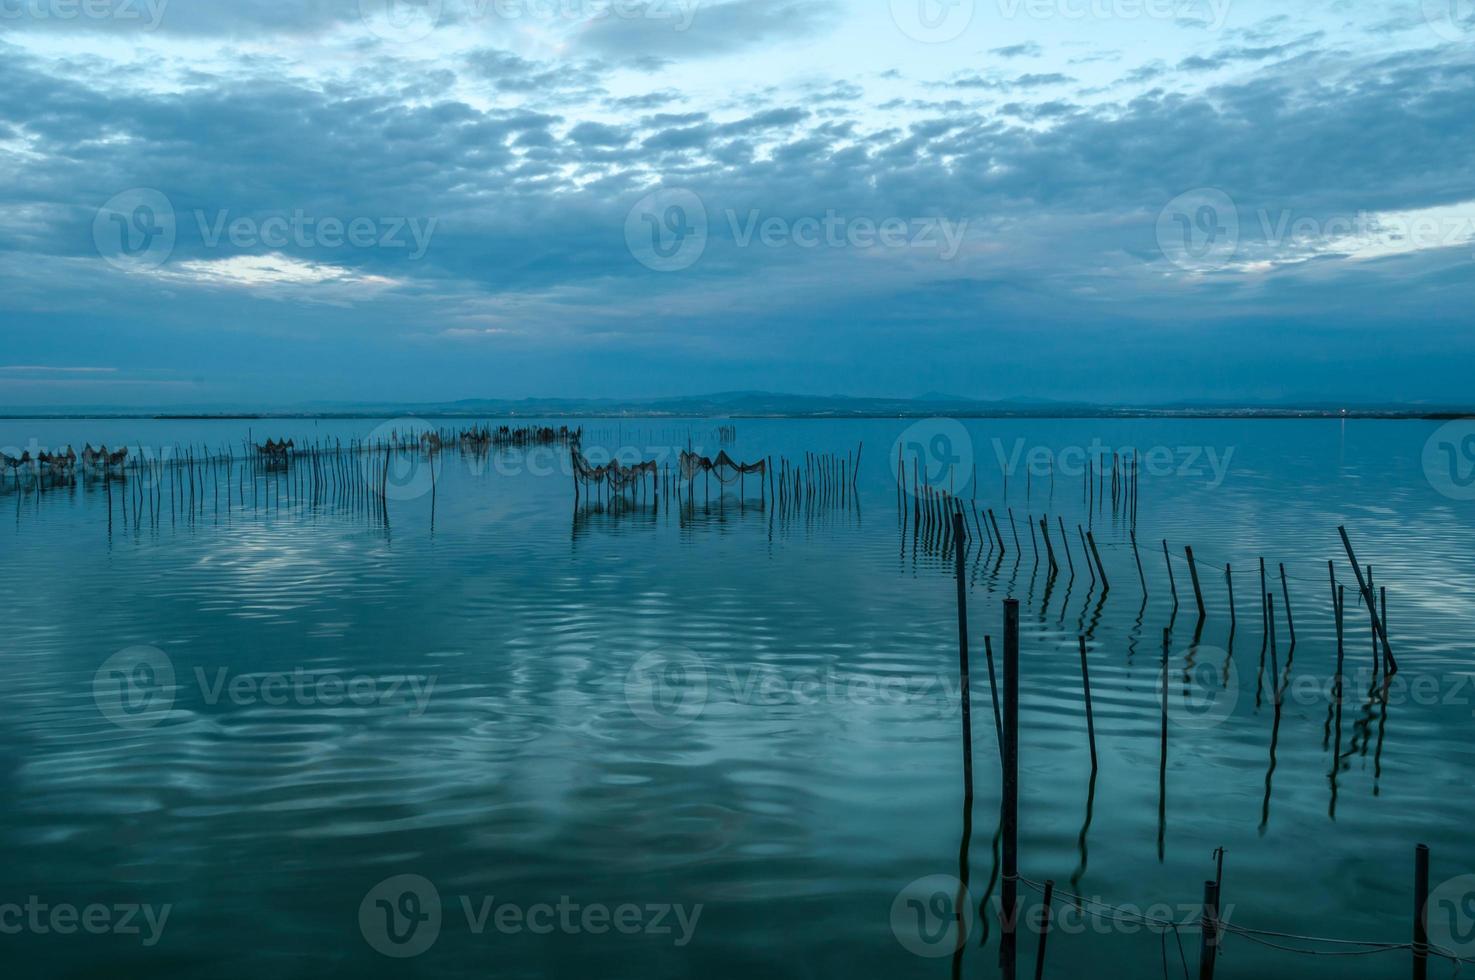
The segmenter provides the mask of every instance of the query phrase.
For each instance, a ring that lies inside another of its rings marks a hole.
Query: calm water
[[[212,471],[194,502],[136,520],[136,478],[56,489],[0,492],[0,591],[5,603],[0,903],[102,908],[95,929],[64,934],[48,912],[0,941],[21,976],[946,976],[953,967],[928,932],[925,875],[959,875],[964,823],[953,559],[899,524],[894,446],[909,422],[736,421],[735,458],[863,450],[856,498],[783,511],[696,484],[693,504],[577,509],[563,454],[444,455],[432,499],[418,474],[393,486],[388,510],[299,501],[280,479]],[[999,770],[982,638],[999,635],[1002,598],[1021,600],[1021,873],[1071,892],[1189,922],[1219,846],[1225,848],[1224,898],[1236,926],[1400,942],[1408,939],[1414,843],[1431,845],[1434,884],[1475,870],[1471,814],[1475,515],[1424,462],[1435,422],[999,421],[918,424],[907,441],[955,460],[957,489],[998,512],[1010,554],[969,550],[976,795],[965,869],[973,905],[995,900]],[[1183,972],[1171,933],[1069,920],[1050,939],[1048,974],[1140,977]],[[5,451],[63,444],[241,447],[247,422],[1,421]],[[1160,448],[1141,480],[1137,522],[1146,598],[1122,514],[1087,502],[1072,447]],[[1406,976],[1408,956],[1297,957],[1230,938],[1220,976]],[[1343,523],[1382,587],[1400,674],[1385,706],[1370,698],[1371,634],[1336,528]],[[629,448],[667,461],[679,443],[717,451],[715,422],[587,422],[586,450]],[[1328,696],[1336,655],[1327,558],[1348,590],[1346,700],[1338,726]],[[255,439],[362,437],[377,421],[250,422]],[[1101,768],[1091,782],[1077,637],[1087,634]],[[974,923],[961,969],[994,976],[999,926]],[[1061,571],[1053,580],[1032,552],[1025,516],[1047,513]],[[1264,656],[1258,557],[1272,576],[1279,645]],[[1075,525],[1092,528],[1112,589],[1089,579]],[[1208,612],[1198,643],[1184,544],[1197,554]],[[1162,630],[1171,624],[1167,755],[1161,741]],[[1296,644],[1291,654],[1277,564],[1285,562]],[[1180,603],[1175,620],[1161,541],[1169,540]],[[1232,564],[1237,613],[1232,639],[1224,564]],[[132,919],[138,934],[114,928],[128,903],[149,906]],[[1197,971],[1197,934],[1183,935],[1189,971]],[[1023,551],[1014,549],[1005,508],[1013,507]],[[1070,527],[1071,581],[1057,520]]]

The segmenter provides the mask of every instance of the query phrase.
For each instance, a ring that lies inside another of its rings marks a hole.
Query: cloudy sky
[[[1468,0],[204,0],[0,0],[0,406],[279,406],[302,402],[544,396],[639,397],[747,389],[823,394],[1060,398],[1139,403],[1184,399],[1469,402],[1475,354],[1475,5]]]

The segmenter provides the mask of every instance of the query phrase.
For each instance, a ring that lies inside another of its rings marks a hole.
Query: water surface
[[[26,975],[277,976],[943,976],[952,961],[915,955],[892,928],[897,893],[924,875],[959,875],[964,820],[953,555],[898,511],[895,442],[949,457],[953,490],[998,514],[1009,552],[1002,556],[975,533],[965,556],[971,633],[975,798],[965,868],[974,905],[996,898],[999,767],[982,637],[998,642],[1003,598],[1021,600],[1021,871],[1026,878],[1188,922],[1222,846],[1232,923],[1279,932],[1406,941],[1415,842],[1432,847],[1435,883],[1475,870],[1470,834],[1473,511],[1425,475],[1424,450],[1437,422],[980,420],[964,424],[899,421],[736,421],[736,439],[723,445],[711,420],[587,421],[584,447],[670,462],[680,445],[745,458],[862,453],[855,494],[780,509],[750,481],[722,492],[699,478],[688,497],[578,506],[563,451],[441,457],[432,495],[420,471],[396,482],[388,500],[304,499],[291,477],[217,465],[198,483],[193,504],[166,478],[158,511],[140,505],[143,477],[0,491],[0,578],[9,679],[0,689],[2,902],[170,906],[159,936],[24,931],[0,939]],[[383,432],[382,420],[192,421],[0,421],[5,450],[104,442],[148,455],[243,451],[244,438],[293,437],[298,447]],[[1182,972],[1175,935],[1095,921],[1050,937],[1049,973],[1137,977]],[[375,949],[359,910],[383,880],[408,873],[432,883],[443,907],[438,937],[417,956],[390,959]],[[1407,956],[1302,958],[1231,939],[1220,975],[1388,977],[1407,970]],[[1088,494],[1070,462],[1091,448],[1160,450],[1134,511]],[[1381,587],[1401,677],[1385,704],[1372,695],[1373,640],[1336,527],[1343,524]],[[489,906],[635,907],[627,932],[577,918],[548,935],[471,918]],[[123,702],[98,672],[116,653],[153,647],[174,674],[165,701]],[[1345,698],[1339,726],[1329,700],[1336,650],[1327,559],[1348,591]],[[974,924],[960,968],[973,976],[994,973],[999,927]],[[1087,635],[1100,772],[1091,780],[1077,637]],[[1267,650],[1257,560],[1264,557],[1276,606],[1277,647]],[[1060,571],[1054,577],[1027,527],[1047,513]],[[1207,610],[1200,634],[1183,546],[1194,547]],[[1096,539],[1111,590],[1089,573],[1076,526]],[[653,922],[655,906],[701,907],[693,928]],[[1167,755],[1160,696],[1164,627],[1169,627]],[[1196,934],[1183,933],[1187,969],[1197,970]],[[640,673],[653,655],[688,669]],[[1168,540],[1179,605],[1171,597],[1162,540]]]

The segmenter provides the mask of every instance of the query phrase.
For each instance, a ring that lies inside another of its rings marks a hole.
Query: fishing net
[[[571,456],[576,477],[585,482],[600,482],[607,481],[615,490],[621,490],[637,483],[646,476],[654,478],[658,473],[657,463],[653,460],[645,461],[623,466],[616,459],[602,466],[596,466],[590,463],[578,448],[571,448]]]
[[[766,474],[766,461],[762,460],[752,463],[740,463],[734,460],[724,451],[720,451],[715,458],[709,458],[683,449],[680,460],[681,474],[682,479],[690,481],[700,472],[709,472],[725,485],[739,481],[744,475],[752,473]]]

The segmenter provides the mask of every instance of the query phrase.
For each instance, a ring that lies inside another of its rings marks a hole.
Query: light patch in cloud
[[[201,259],[182,261],[157,270],[154,274],[188,283],[232,286],[259,289],[287,286],[318,286],[336,284],[368,287],[377,291],[399,285],[397,280],[383,276],[360,274],[346,268],[329,264],[309,262],[278,253],[262,255],[240,255],[219,259]]]
[[[1257,213],[1255,231],[1263,237],[1252,244],[1238,267],[1247,272],[1263,272],[1287,265],[1332,257],[1355,261],[1368,261],[1429,251],[1465,247],[1475,245],[1475,201],[1452,205],[1408,210],[1395,210],[1317,217],[1285,211]]]

